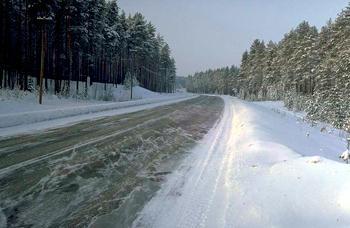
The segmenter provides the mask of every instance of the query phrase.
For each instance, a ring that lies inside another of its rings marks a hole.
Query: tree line
[[[175,62],[171,55],[170,47],[161,36],[157,34],[154,25],[147,21],[142,14],[127,15],[119,7],[115,0],[3,0],[0,4],[0,88],[3,87],[12,89],[17,87],[23,90],[29,90],[28,77],[39,77],[41,58],[41,46],[44,46],[44,66],[45,84],[47,88],[47,79],[53,79],[55,83],[55,92],[60,93],[64,91],[69,91],[71,81],[85,82],[85,88],[94,82],[116,84],[123,83],[126,75],[136,78],[141,86],[154,91],[163,92],[173,92],[175,87],[175,77],[176,73]],[[77,88],[80,83],[76,83]]]
[[[249,52],[243,54],[239,77],[237,86],[240,96],[245,99],[258,100],[284,100],[287,107],[299,110],[306,111],[310,119],[324,121],[338,128],[344,129],[350,132],[350,27],[350,5],[342,11],[334,21],[330,21],[318,31],[316,27],[310,26],[308,22],[304,21],[295,28],[285,35],[281,41],[277,43],[269,42],[266,46],[263,41],[255,40],[252,45]]]
[[[320,120],[331,124],[336,127],[350,132],[350,5],[338,15],[334,21],[329,20],[326,25],[319,30],[305,21],[301,22],[297,27],[286,33],[281,41],[277,42],[270,41],[266,43],[262,40],[256,39],[252,44],[249,51],[243,52],[239,73],[226,84],[222,75],[226,68],[216,71],[209,70],[203,73],[199,73],[188,79],[188,90],[192,92],[205,93],[212,93],[217,92],[222,94],[235,90],[240,98],[248,100],[284,100],[286,106],[291,109],[306,111],[309,119],[314,120]]]
[[[213,70],[208,70],[204,72],[199,72],[194,74],[187,77],[186,88],[188,92],[199,93],[212,94],[216,93],[217,94],[228,94],[233,95],[235,92],[234,88],[237,83],[237,77],[239,70],[235,65],[230,67],[226,67]]]
[[[250,50],[243,53],[237,87],[241,98],[253,100],[276,100],[290,97],[289,102],[296,102],[298,97],[307,96],[314,94],[317,82],[316,77],[318,73],[317,69],[320,63],[321,57],[319,52],[321,43],[319,42],[321,33],[319,34],[316,27],[310,26],[308,22],[304,21],[291,31],[285,35],[283,39],[277,43],[270,41],[266,45],[264,41],[256,40],[251,45]],[[290,104],[292,107],[294,104]]]

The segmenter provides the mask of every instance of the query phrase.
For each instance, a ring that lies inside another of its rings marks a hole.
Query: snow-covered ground
[[[51,128],[66,126],[72,124],[82,121],[96,119],[105,117],[110,116],[118,115],[135,112],[143,110],[155,108],[161,106],[168,105],[187,100],[197,97],[189,95],[182,97],[175,97],[172,99],[160,101],[161,100],[154,100],[153,99],[154,103],[142,104],[106,111],[97,112],[93,113],[83,114],[67,117],[49,120],[40,122],[36,122],[28,124],[18,125],[10,127],[0,128],[0,137],[6,137],[26,133],[33,133],[33,131],[39,131]]]
[[[338,157],[345,148],[346,144],[343,138],[313,126],[306,122],[300,120],[300,116],[293,113],[280,111],[281,104],[275,103],[249,103],[234,98],[224,97],[226,105],[222,119],[199,144],[179,168],[176,172],[172,173],[156,196],[148,203],[134,223],[134,227],[350,227],[350,185],[348,180],[350,173],[350,166],[341,162]]]
[[[120,102],[106,102],[94,100],[82,100],[71,98],[59,98],[54,95],[44,95],[43,105],[39,105],[36,96],[32,93],[27,93],[19,92],[19,95],[12,95],[17,92],[9,91],[0,93],[0,136],[6,136],[14,134],[27,132],[33,130],[39,130],[65,124],[71,123],[82,120],[126,113],[173,103],[193,98],[194,96],[186,93],[166,94],[155,93],[138,86],[134,88],[134,96],[135,100]],[[115,100],[119,99],[128,92],[120,86],[114,90]]]
[[[160,93],[150,91],[144,88],[139,86],[135,86],[133,89],[133,99],[141,99],[152,98],[156,98],[160,96],[172,96],[172,94]],[[116,88],[114,88],[113,93],[114,98],[117,100],[121,101],[125,101],[130,100],[130,91],[124,88],[123,85],[120,85]]]
[[[41,105],[38,104],[38,97],[34,93],[26,92],[15,90],[0,90],[0,115],[9,114],[13,114],[21,112],[28,112],[42,110],[50,110],[59,108],[82,107],[89,105],[105,104],[109,104],[116,103],[115,101],[125,101],[120,103],[124,103],[130,99],[130,91],[123,88],[124,86],[120,85],[116,88],[113,87],[112,93],[113,97],[110,98],[115,102],[109,101],[101,101],[93,99],[83,100],[85,99],[65,98],[60,98],[55,95],[51,94],[46,94],[43,98],[43,104]],[[135,86],[133,90],[133,100],[149,99],[162,98],[169,98],[179,96],[179,94],[163,94],[150,91],[146,89],[139,86]]]

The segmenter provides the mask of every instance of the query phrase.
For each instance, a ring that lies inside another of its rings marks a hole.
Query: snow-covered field
[[[312,126],[308,123],[301,120],[300,115],[281,110],[281,103],[249,103],[234,98],[224,97],[226,105],[222,119],[199,144],[178,170],[170,175],[157,195],[148,203],[134,223],[134,227],[350,227],[350,185],[348,180],[350,173],[350,166],[340,161],[338,157],[345,149],[346,143],[344,139],[333,133],[329,129],[325,130]]]
[[[187,93],[167,94],[161,94],[152,92],[138,86],[134,88],[134,94],[135,100],[120,102],[106,102],[94,100],[82,100],[71,98],[59,98],[53,95],[48,95],[44,96],[43,105],[39,105],[36,97],[33,93],[21,94],[17,97],[12,94],[9,95],[3,92],[0,95],[0,136],[10,135],[17,133],[21,133],[35,129],[41,129],[74,122],[87,119],[126,113],[159,106],[181,101],[195,97]],[[118,99],[125,95],[126,91],[119,87],[114,90],[114,97]]]

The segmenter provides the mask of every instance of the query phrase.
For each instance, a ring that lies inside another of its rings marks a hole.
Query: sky
[[[186,76],[199,71],[240,64],[242,53],[249,48],[254,39],[280,41],[284,35],[304,20],[320,28],[331,18],[335,18],[348,4],[348,0],[118,0],[120,7],[128,13],[140,12],[157,27],[157,31],[163,36],[171,48],[172,54],[176,61],[177,71],[178,76]]]

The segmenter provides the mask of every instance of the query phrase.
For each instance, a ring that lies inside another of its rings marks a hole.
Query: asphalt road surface
[[[97,227],[123,227],[131,225],[138,213],[152,197],[159,188],[165,175],[172,172],[191,148],[205,135],[220,118],[225,104],[220,97],[200,96],[200,97],[174,104],[138,112],[86,121],[69,126],[53,129],[32,134],[21,135],[0,139],[0,226],[5,223],[9,227],[84,227],[88,226]]]

